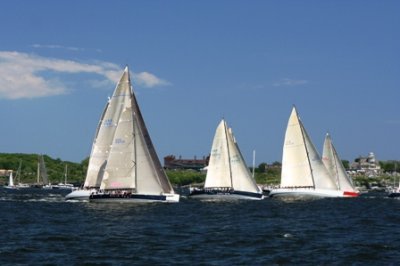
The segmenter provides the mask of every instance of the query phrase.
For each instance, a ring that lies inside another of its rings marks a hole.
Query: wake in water
[[[26,188],[18,190],[12,190],[0,189],[0,201],[9,201],[32,202],[65,202],[65,194],[68,192],[59,191],[55,192],[51,190],[46,190],[38,188]]]

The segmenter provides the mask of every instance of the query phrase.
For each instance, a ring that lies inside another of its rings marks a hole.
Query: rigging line
[[[304,134],[305,129],[300,119],[297,117],[299,125],[300,125],[301,133],[302,133],[302,137],[304,145],[306,151],[307,159],[310,168],[311,176],[312,180],[314,189],[315,189],[315,183],[313,169],[311,164],[311,160],[310,160],[308,148],[306,143]],[[297,111],[296,114],[297,116]]]
[[[338,190],[341,190],[341,188],[339,176],[339,171],[337,161],[338,161],[337,157],[337,153],[333,145],[332,146],[332,142],[331,144],[330,142],[331,152],[334,159],[334,163],[336,175],[336,179],[338,188]],[[330,141],[331,143],[331,140]]]
[[[231,165],[231,158],[229,146],[228,139],[227,127],[225,119],[224,121],[224,126],[225,138],[227,147],[228,155],[228,160],[229,170],[230,176],[231,186],[233,189],[233,181]]]

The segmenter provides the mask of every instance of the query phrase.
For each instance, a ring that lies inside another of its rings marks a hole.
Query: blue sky
[[[160,159],[169,154],[191,158],[209,154],[215,130],[221,118],[225,118],[234,133],[245,158],[251,165],[252,151],[256,150],[256,163],[281,161],[284,134],[292,105],[296,106],[304,124],[315,145],[321,152],[325,134],[328,130],[342,159],[353,161],[358,156],[374,152],[379,160],[400,159],[400,113],[399,109],[400,81],[400,1],[285,1],[207,1],[88,1],[34,1],[0,1],[0,114],[2,118],[1,129],[0,152],[42,153],[64,160],[79,162],[89,156],[96,127],[103,108],[125,66],[129,65],[138,101]]]

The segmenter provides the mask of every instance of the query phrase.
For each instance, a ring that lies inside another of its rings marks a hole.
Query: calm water
[[[328,199],[293,201],[285,201],[277,199],[268,199],[261,201],[221,202],[203,202],[184,199],[179,204],[152,204],[144,205],[65,202],[62,193],[46,192],[35,190],[11,192],[0,188],[0,265],[181,265],[290,265],[294,264],[325,265],[398,265],[400,261],[400,200],[386,198],[382,195],[367,194],[357,199]]]

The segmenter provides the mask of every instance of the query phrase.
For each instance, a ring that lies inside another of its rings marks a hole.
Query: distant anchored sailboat
[[[125,68],[125,70],[113,93],[112,97],[108,100],[101,116],[99,122],[93,142],[86,176],[83,188],[72,192],[65,196],[67,200],[88,200],[91,193],[97,191],[100,187],[104,175],[104,171],[113,141],[118,122],[122,112],[128,102],[130,102],[130,89],[128,68]]]
[[[38,157],[37,176],[37,186],[40,187],[40,186],[44,189],[52,189],[52,186],[50,182],[48,177],[47,170],[45,163],[44,157],[43,155],[39,155]]]
[[[8,185],[4,186],[4,188],[11,189],[18,189],[14,184],[13,172],[11,171],[10,170],[9,177]]]
[[[259,200],[264,198],[261,190],[257,185],[246,164],[240,151],[231,129],[227,125],[226,120],[222,120],[217,127],[212,146],[211,152],[204,188],[200,189],[196,188],[191,189],[190,196],[194,198],[205,199],[254,199]]]
[[[54,189],[69,190],[74,190],[76,189],[73,184],[67,183],[68,173],[68,167],[66,163],[64,173],[64,182],[61,182],[56,185],[52,185],[53,190]]]
[[[305,196],[328,197],[343,197],[343,192],[339,190],[325,166],[304,127],[298,115],[295,107],[293,107],[288,123],[286,131],[283,149],[281,180],[280,188],[271,190],[270,196]]]
[[[344,167],[332,142],[330,135],[326,134],[325,140],[324,142],[322,160],[328,171],[335,182],[339,191],[343,192],[343,197],[357,197],[360,193],[355,188],[353,184],[352,180],[347,174]]]
[[[399,183],[397,187],[395,186],[387,192],[390,192],[388,193],[388,197],[392,198],[396,198],[400,197],[400,177],[399,179]]]
[[[127,96],[122,104],[122,109],[118,120],[116,120],[114,136],[113,135],[112,142],[104,169],[104,174],[101,180],[100,190],[90,195],[90,201],[97,202],[179,202],[179,195],[175,193],[164,171],[158,158],[147,129],[136,99],[131,87],[128,68],[126,68],[120,82],[122,86],[126,87],[124,90]]]

